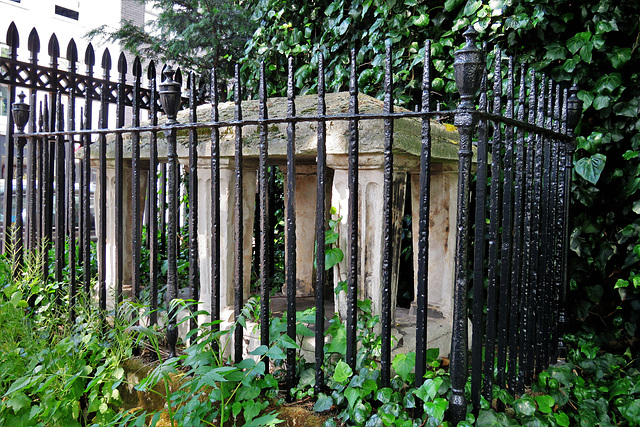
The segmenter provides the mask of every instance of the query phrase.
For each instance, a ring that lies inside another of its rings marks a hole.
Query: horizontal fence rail
[[[10,244],[16,265],[21,266],[28,251],[55,249],[55,258],[43,267],[43,277],[62,283],[68,265],[69,303],[73,308],[80,288],[104,310],[112,306],[109,289],[117,302],[125,298],[150,303],[149,324],[165,324],[170,356],[178,350],[177,298],[201,301],[207,295],[210,329],[220,330],[224,301],[232,301],[233,320],[241,317],[245,300],[245,252],[252,247],[253,228],[245,228],[246,198],[256,199],[255,247],[260,303],[260,343],[268,346],[271,287],[274,275],[274,165],[285,165],[285,277],[287,304],[287,335],[296,340],[296,219],[297,127],[309,122],[316,129],[315,274],[315,341],[316,391],[324,388],[325,256],[325,238],[330,217],[325,190],[331,178],[327,164],[327,123],[347,122],[347,156],[346,303],[347,347],[345,361],[354,368],[356,362],[359,279],[362,266],[359,209],[380,209],[361,205],[359,191],[360,128],[376,120],[383,120],[383,198],[381,314],[381,383],[388,387],[391,378],[392,274],[395,261],[394,176],[394,127],[399,119],[416,118],[420,120],[419,204],[416,282],[416,385],[421,386],[427,368],[429,224],[431,194],[433,119],[453,121],[459,134],[457,208],[455,268],[450,372],[453,391],[449,414],[454,423],[464,419],[467,410],[465,384],[471,372],[471,401],[478,410],[482,396],[491,402],[494,384],[520,394],[536,373],[557,359],[562,335],[567,268],[569,197],[573,149],[572,130],[578,119],[577,89],[566,90],[556,83],[495,51],[493,71],[485,69],[485,53],[476,47],[474,30],[466,31],[467,44],[457,52],[454,64],[461,103],[456,111],[432,110],[430,44],[425,44],[421,107],[418,111],[394,110],[392,66],[386,59],[382,113],[360,113],[355,54],[353,49],[347,113],[327,114],[323,57],[319,64],[316,114],[297,114],[291,59],[285,115],[270,118],[264,69],[261,63],[257,118],[243,118],[243,88],[236,68],[232,120],[221,120],[215,69],[206,78],[210,85],[210,121],[198,122],[195,94],[197,76],[191,72],[185,82],[189,93],[188,116],[179,115],[182,84],[171,67],[164,67],[162,82],[158,84],[153,61],[147,71],[148,88],[142,88],[143,69],[137,57],[133,64],[133,86],[125,86],[122,71],[117,83],[110,82],[107,66],[102,80],[77,73],[73,64],[65,74],[52,67],[40,72],[12,58],[0,59],[1,83],[10,84],[16,131],[9,143],[6,157],[4,247]],[[243,132],[251,125],[258,128],[256,175],[246,175]],[[278,124],[286,124],[284,159],[270,149],[270,128]],[[223,169],[221,154],[224,137],[233,133],[232,170]],[[232,360],[241,361],[246,331],[238,327],[233,337]],[[295,352],[287,351],[286,389],[296,386]],[[178,135],[186,130],[187,162],[180,164]],[[188,273],[180,273],[178,263],[181,248],[187,247]],[[210,203],[211,218],[207,224],[198,215],[200,204]],[[115,103],[117,129],[108,129],[110,103]],[[233,275],[220,270],[231,247]],[[29,96],[15,102],[16,88],[29,89]],[[208,164],[199,163],[199,150],[210,149]],[[233,187],[220,188],[223,174],[230,174]],[[17,30],[9,30],[12,52],[17,46]],[[125,127],[125,105],[133,107],[129,127]],[[30,38],[30,51],[37,56],[37,34]],[[231,233],[226,231],[222,211],[234,225]],[[75,113],[80,96],[85,99],[79,118]],[[148,159],[141,158],[142,141],[148,145]],[[233,292],[228,296],[226,278],[233,277]],[[141,109],[149,109],[148,122],[141,122]],[[50,94],[38,103],[38,90]],[[107,244],[110,224],[115,240]],[[92,270],[91,257],[97,257],[97,271]],[[99,119],[98,129],[91,125],[95,113]],[[209,179],[205,193],[198,182]],[[99,110],[94,113],[92,100],[99,100]],[[160,263],[166,261],[166,275],[161,274]],[[166,287],[164,305],[158,298]],[[467,324],[471,322],[470,352]],[[186,275],[186,289],[178,286]],[[210,271],[201,268],[205,258]],[[139,267],[148,261],[148,272]],[[41,88],[41,80],[53,83]]]

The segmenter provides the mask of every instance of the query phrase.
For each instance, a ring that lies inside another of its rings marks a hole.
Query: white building
[[[137,0],[0,0],[0,47],[2,56],[8,56],[6,40],[7,31],[11,23],[15,23],[20,37],[19,41],[18,60],[28,61],[30,56],[27,47],[29,34],[34,27],[38,33],[40,42],[39,64],[48,66],[49,60],[47,48],[51,34],[55,32],[60,48],[60,68],[65,69],[67,64],[64,58],[69,41],[73,38],[77,46],[79,61],[83,61],[86,48],[90,41],[84,37],[91,30],[103,25],[113,29],[118,28],[124,19],[139,25],[157,16],[150,6],[145,6]],[[4,153],[8,108],[8,87],[0,85],[0,155]],[[100,59],[105,48],[109,48],[112,60],[112,75],[115,74],[120,47],[118,44],[108,43],[96,39],[91,41],[95,50],[96,64],[96,71],[99,72]],[[129,64],[133,63],[131,55],[127,54]],[[82,63],[78,70],[82,74],[84,70]]]

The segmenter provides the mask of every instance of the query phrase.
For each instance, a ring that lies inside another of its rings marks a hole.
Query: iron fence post
[[[471,26],[464,34],[467,42],[463,48],[455,52],[454,68],[456,84],[461,97],[461,101],[453,123],[458,127],[460,138],[458,155],[459,159],[458,180],[456,256],[455,268],[454,301],[450,372],[453,392],[450,403],[453,426],[466,419],[467,407],[465,392],[465,386],[468,372],[467,301],[468,279],[467,275],[469,243],[470,190],[471,161],[472,157],[471,139],[474,127],[475,97],[480,85],[484,63],[484,54],[475,44],[477,33]]]
[[[167,293],[168,315],[167,340],[170,351],[170,357],[175,357],[178,333],[176,323],[176,306],[172,302],[178,296],[177,275],[177,248],[176,244],[177,230],[176,218],[173,213],[177,211],[176,177],[177,161],[177,150],[176,131],[172,126],[178,123],[176,117],[180,102],[180,84],[173,80],[174,71],[170,66],[164,72],[165,80],[160,84],[159,95],[162,106],[167,118],[165,124],[167,128],[166,137],[169,146],[168,151],[168,177],[169,209],[171,213],[168,220],[167,253],[168,268],[167,275]]]
[[[22,212],[23,208],[23,181],[24,147],[27,141],[24,135],[24,129],[29,119],[30,107],[24,100],[26,95],[22,93],[17,97],[21,100],[13,104],[12,109],[13,120],[18,130],[14,135],[15,141],[15,146],[17,149],[17,168],[16,183],[17,187],[16,208],[16,215],[15,226],[13,230],[14,238],[14,274],[18,274],[22,271],[23,259],[23,248],[24,244],[23,235],[24,237]]]

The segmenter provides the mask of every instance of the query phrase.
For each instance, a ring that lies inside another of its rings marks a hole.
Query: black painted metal
[[[384,120],[384,140],[383,207],[383,231],[382,275],[381,282],[382,288],[381,311],[380,315],[381,323],[381,382],[383,387],[388,387],[390,383],[391,357],[391,267],[392,242],[393,192],[393,121],[390,117]],[[393,101],[392,94],[393,86],[391,61],[392,61],[391,41],[387,41],[386,46],[384,89],[385,94],[383,111],[387,114],[393,113]]]
[[[418,255],[418,260],[427,260],[418,263],[417,280],[417,294],[415,298],[417,306],[416,319],[416,351],[415,382],[416,388],[422,385],[426,371],[427,335],[428,284],[429,234],[430,190],[431,184],[430,179],[431,157],[431,123],[429,117],[423,117],[421,125],[421,146],[419,184],[420,188],[419,192]],[[431,110],[431,41],[426,41],[424,47],[424,55],[421,108],[423,114]]]
[[[189,231],[189,281],[190,298],[194,301],[199,301],[200,292],[199,285],[199,266],[198,243],[198,168],[197,164],[198,158],[197,144],[198,144],[196,129],[189,130],[189,187],[188,191],[189,207],[188,227]],[[189,112],[190,122],[197,122],[196,105],[196,94],[197,86],[195,73],[191,72],[189,76],[190,89],[189,94]],[[194,314],[197,310],[198,306],[194,303],[189,306],[192,312],[190,323],[191,330],[197,328],[197,319]],[[196,336],[195,333],[192,337],[192,343],[195,342]]]
[[[124,178],[123,149],[123,141],[122,134],[117,134],[115,142],[115,216],[116,253],[115,258],[116,282],[115,286],[116,298],[116,302],[120,303],[123,297],[124,249],[124,244],[123,240],[124,232],[124,218],[123,193],[124,187],[123,182]],[[125,118],[124,89],[127,65],[124,53],[121,53],[118,62],[118,92],[116,106],[116,128],[122,128],[125,124],[124,120]]]
[[[287,334],[292,340],[296,339],[296,230],[295,206],[296,176],[295,153],[295,124],[291,122],[287,125],[287,137],[286,198],[285,221],[286,226],[285,243],[286,259],[285,272],[285,284],[287,291]],[[287,118],[296,116],[294,85],[293,57],[288,57],[287,109]],[[295,348],[287,348],[286,352],[287,376],[287,391],[291,390],[296,384]],[[288,391],[287,396],[288,402],[293,400],[292,394]]]
[[[150,322],[152,325],[156,325],[158,321],[158,267],[159,243],[157,238],[158,234],[158,147],[157,143],[158,135],[155,131],[150,134],[149,161],[149,189],[148,193],[149,201],[149,209],[148,230],[147,239],[149,243],[149,283],[151,299],[150,303],[151,307]],[[157,88],[155,63],[153,61],[149,64],[147,76],[149,81],[150,101],[151,104],[149,120],[151,125],[156,126],[158,122],[157,115],[157,101],[158,97]]]
[[[511,280],[511,285],[509,331],[509,344],[508,383],[510,390],[519,392],[518,347],[521,333],[520,322],[525,307],[521,299],[522,282],[521,277],[523,258],[523,231],[524,227],[523,220],[525,154],[524,137],[524,132],[522,128],[516,128],[515,161],[514,167],[515,171],[514,183],[513,240]],[[525,120],[526,80],[526,69],[523,63],[520,68],[520,78],[517,108],[517,118],[521,121]]]
[[[484,373],[485,378],[483,394],[488,401],[492,401],[492,389],[494,382],[495,348],[497,331],[498,291],[500,286],[499,265],[500,236],[499,234],[501,207],[500,201],[501,171],[502,132],[500,123],[493,122],[493,136],[491,142],[491,169],[489,219],[488,248],[488,274],[487,297],[487,322],[486,331]],[[502,82],[501,77],[501,51],[496,48],[495,59],[493,89],[493,113],[498,115],[501,111]]]
[[[480,120],[478,124],[478,136],[476,174],[476,187],[474,253],[472,327],[472,366],[471,399],[476,411],[480,409],[481,397],[484,324],[485,318],[483,313],[485,300],[484,281],[486,274],[485,268],[486,222],[487,169],[488,161],[488,121]],[[481,81],[479,103],[479,111],[487,111],[487,71],[485,70]]]
[[[81,184],[80,188],[81,194],[80,202],[81,208],[80,235],[81,259],[83,267],[83,276],[84,292],[87,298],[91,295],[91,283],[92,279],[91,270],[91,231],[92,227],[91,220],[90,204],[91,192],[91,151],[90,147],[91,141],[91,135],[87,135],[81,139],[84,153],[81,165]],[[93,117],[93,102],[88,101],[86,96],[85,101],[83,123],[82,128],[91,130]],[[92,50],[86,49],[91,52],[91,56],[85,59],[87,77],[93,78],[93,70],[95,63],[95,57]],[[91,90],[87,87],[85,90],[85,95]],[[69,155],[73,157],[73,149]]]
[[[244,234],[243,225],[244,220],[243,209],[243,173],[242,130],[241,124],[235,127],[235,189],[234,212],[235,268],[235,292],[234,309],[235,321],[239,319],[244,301],[243,286],[244,279],[243,250],[243,238]],[[236,64],[235,71],[234,102],[235,102],[234,117],[236,121],[242,120],[242,116],[240,72],[239,64]],[[234,336],[234,361],[239,363],[242,359],[242,350],[243,328],[236,325]]]
[[[142,235],[140,194],[141,176],[140,153],[140,133],[135,131],[131,135],[131,175],[132,173],[131,188],[132,224],[131,248],[132,250],[132,281],[131,298],[135,303],[140,299],[141,273],[140,265],[141,263],[141,251]],[[141,84],[142,71],[139,57],[135,57],[133,65],[134,85],[132,116],[132,127],[140,127],[140,120],[139,95]]]
[[[66,210],[65,203],[65,145],[63,135],[58,135],[55,141],[55,195],[56,199],[55,204],[55,254],[56,258],[55,263],[55,280],[60,284],[63,280],[63,272],[65,265],[65,214]],[[58,92],[56,106],[56,120],[57,118],[56,130],[60,131],[64,131],[64,120],[61,93]]]
[[[23,93],[19,94],[20,101],[12,105],[12,117],[18,131],[14,135],[17,152],[17,158],[16,167],[17,171],[16,180],[17,185],[16,216],[16,224],[11,232],[14,238],[13,261],[14,263],[13,270],[16,275],[20,275],[22,271],[24,256],[23,252],[24,244],[23,203],[23,186],[24,164],[24,148],[28,138],[23,137],[25,127],[29,119],[30,111],[30,105],[24,102],[26,95]]]
[[[260,341],[261,345],[269,346],[270,342],[269,330],[270,318],[270,279],[269,260],[270,254],[269,250],[268,231],[270,229],[269,214],[269,190],[268,186],[269,182],[268,169],[268,125],[260,125],[259,155],[258,177],[259,185],[259,246],[260,250],[259,259],[260,291],[261,298],[260,319]],[[259,99],[259,118],[264,119],[268,118],[265,67],[265,63],[261,61],[260,66]],[[269,358],[264,358],[266,373],[269,369]]]
[[[65,236],[68,246],[67,254],[68,258],[69,282],[69,296],[70,322],[75,322],[75,307],[77,300],[76,254],[78,256],[78,263],[82,263],[82,253],[77,253],[76,248],[76,211],[75,196],[76,172],[74,151],[75,143],[75,139],[72,135],[65,144],[66,148],[66,198],[65,204],[67,208],[66,213],[67,227],[65,231]],[[69,130],[75,130],[75,98],[72,94],[68,100],[67,126]],[[82,249],[82,238],[80,238],[80,249]],[[84,112],[81,108],[81,120]],[[75,66],[72,61],[69,66]],[[82,215],[80,212],[80,219],[82,222]],[[81,224],[78,224],[81,230]]]
[[[465,31],[466,44],[462,49],[456,52],[454,66],[456,85],[461,97],[461,102],[453,123],[458,127],[460,136],[459,147],[457,214],[456,253],[454,288],[454,300],[450,371],[452,390],[452,395],[450,399],[451,416],[454,425],[466,418],[467,404],[466,405],[465,387],[468,369],[467,302],[468,279],[469,231],[469,204],[472,151],[472,136],[474,125],[473,111],[475,110],[474,99],[480,85],[484,63],[484,54],[475,44],[476,31],[471,27]]]
[[[211,230],[212,238],[211,245],[211,305],[210,309],[212,328],[213,333],[219,330],[220,310],[220,198],[220,175],[219,152],[220,145],[219,130],[216,126],[211,129],[211,211],[212,219]],[[219,120],[216,68],[211,70],[211,121],[216,122]],[[218,351],[216,339],[214,340],[214,350]]]
[[[324,325],[325,319],[324,298],[325,300],[324,289],[326,278],[325,250],[326,192],[325,186],[327,169],[326,164],[326,123],[322,121],[318,123],[317,136],[317,169],[316,206],[316,266],[315,299],[316,316],[315,321],[315,390],[317,394],[323,390],[325,382],[323,367],[324,359]],[[317,112],[318,116],[326,115],[325,80],[324,55],[320,52],[318,67],[318,101]]]
[[[39,233],[38,221],[39,215],[38,204],[38,193],[39,189],[36,185],[39,166],[39,160],[37,151],[39,146],[37,138],[29,138],[28,144],[29,160],[30,165],[28,169],[28,187],[29,191],[28,200],[28,222],[27,226],[28,234],[28,247],[31,254],[36,254],[39,246]],[[36,121],[36,109],[37,101],[36,94],[32,92],[30,103],[29,132],[37,132]]]
[[[98,208],[98,220],[96,225],[98,237],[98,261],[99,304],[103,314],[106,310],[107,304],[106,262],[106,245],[107,223],[106,201],[107,181],[107,161],[106,157],[107,149],[106,135],[102,134],[98,135],[99,165],[99,170],[98,175],[99,179],[98,186],[99,190],[96,205]],[[101,94],[98,128],[107,128],[109,111],[106,93],[106,85],[101,86]],[[103,70],[103,80],[108,80],[110,76],[111,62],[111,58],[108,50],[105,50],[101,62],[101,66]]]
[[[4,221],[2,225],[5,232],[2,240],[0,249],[3,254],[7,247],[7,239],[10,238],[8,230],[10,230],[13,207],[13,179],[14,175],[13,166],[14,168],[13,159],[15,155],[14,148],[14,140],[13,136],[14,128],[13,118],[10,113],[7,118],[6,145],[5,151],[4,172],[5,190],[3,204],[4,211],[3,215]],[[17,60],[17,52],[19,45],[19,35],[15,24],[12,22],[8,29],[6,39],[6,43],[9,47],[9,59],[13,60]],[[16,85],[10,85],[9,90],[8,109],[12,106],[15,101],[16,95]],[[19,76],[18,70],[10,69],[9,76],[12,81],[18,80]]]
[[[42,185],[43,191],[42,209],[43,213],[42,222],[42,239],[44,242],[42,246],[43,253],[47,253],[52,244],[53,212],[52,206],[53,202],[53,173],[50,160],[53,155],[51,148],[51,138],[43,138],[43,154],[42,161],[43,165],[42,169],[43,173]],[[41,120],[43,131],[49,131],[49,121],[48,96],[44,97],[44,105],[41,111]],[[49,277],[50,270],[48,257],[44,257],[42,269],[42,276],[46,281]]]
[[[160,85],[159,94],[161,103],[167,116],[164,130],[168,146],[168,204],[169,212],[167,224],[167,282],[166,301],[168,309],[167,340],[171,357],[175,357],[178,334],[177,327],[177,312],[176,299],[178,295],[177,270],[177,243],[178,225],[174,214],[178,209],[178,195],[176,191],[177,170],[178,166],[176,132],[174,126],[177,122],[176,117],[180,100],[180,84],[173,80],[174,70],[168,66],[163,72],[165,78]]]
[[[359,220],[358,199],[359,184],[358,180],[359,158],[359,144],[358,119],[351,119],[349,124],[348,169],[348,248],[347,252],[348,262],[347,292],[346,347],[346,362],[353,370],[355,366],[356,354],[357,300],[358,260],[358,224]],[[356,74],[356,50],[351,48],[350,57],[350,93],[349,110],[350,114],[355,115],[359,114],[357,81]]]

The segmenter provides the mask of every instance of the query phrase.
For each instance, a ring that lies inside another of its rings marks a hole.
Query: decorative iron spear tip
[[[464,47],[454,53],[455,58],[454,65],[455,77],[456,85],[462,101],[459,108],[465,110],[469,110],[474,109],[474,102],[475,94],[479,89],[482,76],[482,72],[485,63],[484,52],[476,46],[477,31],[471,26],[463,33],[466,39],[466,43]]]
[[[569,136],[575,136],[575,129],[581,117],[583,109],[583,101],[578,98],[577,94],[579,91],[578,87],[574,84],[569,90],[569,97],[567,101],[567,129]]]
[[[29,104],[25,103],[24,100],[26,96],[23,91],[17,96],[20,98],[20,102],[13,103],[12,112],[14,122],[18,130],[18,134],[24,133],[24,129],[28,121],[30,112],[30,108]]]
[[[165,78],[159,86],[159,93],[161,105],[167,116],[166,126],[178,123],[176,119],[177,113],[180,105],[181,97],[181,93],[180,84],[173,79],[175,72],[170,65],[163,72]]]

